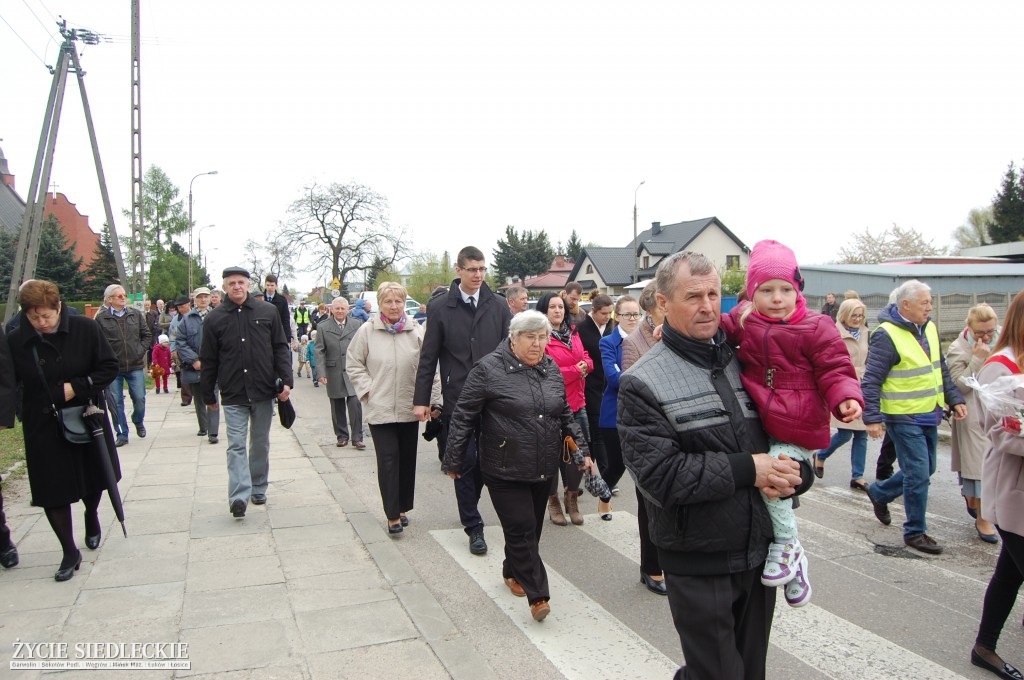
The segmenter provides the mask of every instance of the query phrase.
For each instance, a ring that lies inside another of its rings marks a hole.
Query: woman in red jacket
[[[589,445],[589,427],[585,406],[585,377],[593,368],[593,362],[584,348],[575,327],[568,324],[564,300],[556,294],[547,294],[538,301],[536,311],[546,315],[553,329],[551,339],[546,348],[546,352],[557,364],[563,376],[568,404]],[[584,520],[577,506],[582,473],[576,466],[562,462],[560,466],[563,483],[565,510],[573,524],[582,525]],[[552,480],[548,504],[549,517],[554,524],[564,527],[567,523],[558,498],[557,475]]]

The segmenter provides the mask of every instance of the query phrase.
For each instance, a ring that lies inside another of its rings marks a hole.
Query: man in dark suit
[[[603,477],[607,467],[607,456],[599,428],[601,404],[606,382],[599,344],[601,338],[610,334],[615,326],[611,320],[613,305],[611,298],[605,294],[598,294],[591,298],[591,311],[583,317],[577,325],[577,329],[584,348],[593,362],[594,368],[585,377],[585,405],[589,426],[588,437],[592,454]]]
[[[361,450],[365,448],[363,431],[361,403],[347,374],[346,358],[348,347],[357,330],[365,322],[358,318],[350,316],[348,302],[343,296],[333,300],[330,308],[333,318],[319,322],[315,344],[316,363],[320,374],[320,383],[326,385],[331,404],[332,419],[338,447],[346,447],[350,439],[354,447]],[[345,415],[346,407],[348,414],[347,422]]]

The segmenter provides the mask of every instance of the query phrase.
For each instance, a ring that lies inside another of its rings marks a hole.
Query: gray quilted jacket
[[[644,497],[649,515],[651,539],[658,548],[660,562],[667,573],[698,575],[737,573],[763,564],[772,535],[771,522],[759,491],[753,485],[756,475],[751,454],[767,451],[768,443],[753,403],[742,387],[733,349],[724,343],[724,334],[720,331],[715,344],[693,341],[679,334],[665,322],[662,340],[621,376],[618,403],[618,423],[624,461]],[[801,467],[804,480],[813,478],[809,464]],[[807,480],[799,493],[810,486]]]

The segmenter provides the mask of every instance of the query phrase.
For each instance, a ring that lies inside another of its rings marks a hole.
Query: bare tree
[[[244,260],[248,266],[252,280],[261,290],[265,275],[272,273],[284,279],[294,275],[296,253],[279,224],[278,230],[272,230],[259,240],[249,239],[243,245]]]
[[[895,224],[891,228],[883,231],[877,236],[871,233],[870,228],[866,228],[863,233],[855,233],[851,241],[839,250],[835,264],[872,264],[904,258],[946,254],[946,249],[935,246],[931,239],[927,239],[919,232],[912,228],[902,228]]]
[[[313,255],[306,271],[330,270],[332,277],[344,282],[347,274],[389,267],[397,260],[407,255],[404,239],[404,230],[393,230],[389,224],[387,212],[387,198],[358,183],[322,185],[314,183],[304,189],[304,195],[289,207],[289,220],[281,232],[294,253]]]

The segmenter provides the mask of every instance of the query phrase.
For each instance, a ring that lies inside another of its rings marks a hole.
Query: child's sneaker
[[[801,557],[797,565],[795,578],[787,584],[784,590],[785,598],[788,604],[792,607],[801,607],[807,604],[810,600],[812,593],[812,588],[807,576],[808,572],[808,561],[805,555],[801,554]]]
[[[786,584],[793,580],[796,575],[796,568],[803,555],[803,551],[798,539],[794,538],[785,543],[773,542],[769,548],[769,554],[761,578],[762,585],[774,587]]]

